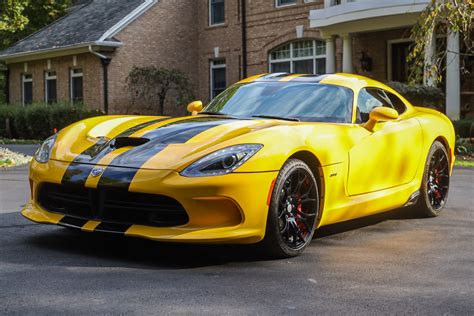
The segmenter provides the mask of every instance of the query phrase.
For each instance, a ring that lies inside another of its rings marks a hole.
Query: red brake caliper
[[[297,211],[301,213],[303,213],[302,208],[302,201],[301,196],[298,192],[297,194]],[[298,227],[299,227],[302,232],[306,232],[306,228],[302,221],[301,220],[297,220]],[[301,215],[299,213],[298,216],[295,218],[300,219],[301,217]]]
[[[435,176],[435,183],[439,186],[440,183],[438,171],[437,169],[434,170]],[[437,199],[441,198],[441,195],[440,190],[435,190],[435,194]]]

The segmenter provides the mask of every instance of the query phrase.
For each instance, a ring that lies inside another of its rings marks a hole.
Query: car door
[[[402,100],[392,93],[376,88],[364,88],[359,92],[357,100],[357,122],[360,128],[366,131],[356,142],[349,152],[349,165],[347,189],[349,195],[355,195],[378,191],[402,185],[408,183],[414,179],[419,163],[422,144],[422,130],[418,121],[403,114],[406,108]],[[362,125],[368,120],[370,111],[374,108],[380,106],[395,108],[400,115],[398,119],[394,121],[377,123],[373,132],[366,130]]]

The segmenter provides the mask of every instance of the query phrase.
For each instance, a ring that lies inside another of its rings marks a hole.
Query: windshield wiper
[[[261,118],[276,119],[280,120],[295,121],[299,122],[300,120],[298,118],[290,117],[270,116],[272,115],[254,115],[250,117],[257,118]]]

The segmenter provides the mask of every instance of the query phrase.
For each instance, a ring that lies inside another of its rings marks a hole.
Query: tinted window
[[[235,85],[228,89],[217,97],[206,107],[204,111],[215,112],[237,116],[248,117],[259,115],[281,116],[282,117],[297,118],[303,121],[351,123],[353,94],[351,90],[340,86],[311,83],[281,82],[255,82],[245,85]]]
[[[387,91],[385,91],[386,94],[390,100],[393,107],[400,115],[406,111],[406,106],[402,100],[394,94]]]
[[[73,77],[72,80],[72,100],[74,103],[83,101],[83,77]]]
[[[391,104],[390,100],[384,92],[383,90],[374,88],[369,88],[365,89],[362,89],[359,93],[357,104],[357,117],[356,119],[357,123],[363,123],[368,121],[369,117],[369,113],[376,107],[388,107],[393,108],[392,104]]]

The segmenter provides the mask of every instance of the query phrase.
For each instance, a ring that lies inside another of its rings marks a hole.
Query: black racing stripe
[[[93,164],[84,164],[72,162],[68,167],[64,175],[63,175],[61,183],[64,184],[68,184],[85,185],[86,182],[88,177],[95,165]]]
[[[82,228],[88,221],[88,220],[72,217],[68,216],[64,216],[59,222],[58,224],[64,226],[78,228]]]
[[[118,156],[111,161],[101,177],[98,184],[98,188],[103,187],[112,187],[128,189],[136,173],[142,165],[146,163],[151,158],[166,148],[168,144],[184,143],[193,137],[211,128],[227,123],[229,120],[217,118],[202,117],[198,118],[174,122],[161,127],[147,133],[143,137],[156,140],[155,142],[151,141],[140,146],[131,149]]]
[[[101,222],[94,230],[94,231],[99,232],[119,233],[124,233],[133,225],[128,224],[124,224],[108,223]]]
[[[111,140],[104,138],[100,138],[97,142],[85,150],[80,154],[71,162],[62,178],[62,183],[79,184],[84,185],[90,172],[97,163],[106,155],[115,149],[114,147],[110,146]],[[116,138],[121,137],[127,137],[140,130],[153,124],[170,119],[168,118],[161,118],[142,123],[130,128],[119,134]]]

